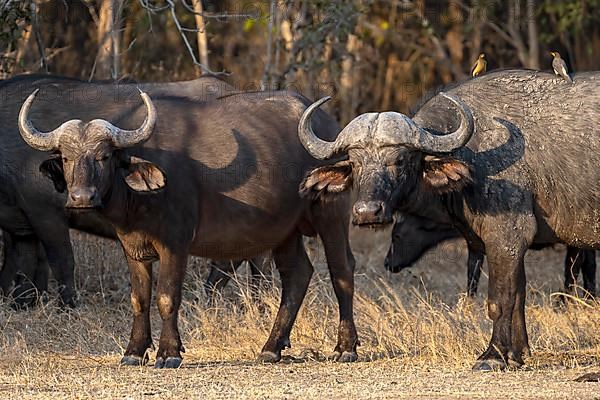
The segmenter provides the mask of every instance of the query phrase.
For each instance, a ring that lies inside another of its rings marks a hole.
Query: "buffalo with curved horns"
[[[349,187],[352,180],[358,188],[358,197],[353,207],[353,223],[362,226],[379,226],[392,222],[392,210],[429,218],[437,222],[454,225],[468,241],[470,247],[487,255],[489,268],[488,316],[493,320],[493,331],[489,345],[473,368],[481,370],[504,368],[508,365],[522,365],[529,348],[525,319],[525,282],[524,254],[531,245],[562,242],[577,248],[600,249],[600,175],[597,170],[600,163],[600,72],[574,74],[574,84],[568,86],[550,74],[536,71],[508,70],[488,74],[457,85],[427,101],[412,118],[396,112],[369,113],[358,116],[342,130],[334,142],[316,136],[310,125],[312,114],[326,99],[316,102],[306,110],[299,124],[298,133],[304,147],[316,158],[324,160],[345,155],[348,159],[329,166],[325,175],[322,168],[311,172],[300,187],[301,193],[311,196],[325,196],[330,191],[320,182],[334,174]],[[344,188],[336,187],[335,193],[340,193]]]
[[[313,271],[302,242],[302,235],[319,235],[323,242],[334,288],[340,305],[340,323],[335,351],[340,362],[356,360],[357,337],[352,310],[354,260],[348,242],[349,196],[326,202],[301,199],[297,189],[304,175],[318,164],[303,148],[296,136],[298,122],[309,102],[298,94],[287,92],[234,94],[209,102],[197,102],[181,99],[152,100],[141,91],[144,107],[125,107],[108,102],[99,112],[105,116],[88,121],[69,120],[50,130],[42,131],[28,118],[37,90],[24,103],[18,118],[22,138],[35,149],[57,154],[48,162],[55,163],[50,173],[55,185],[64,185],[68,193],[65,206],[74,213],[96,212],[112,224],[122,245],[130,268],[134,317],[131,335],[122,363],[135,366],[147,362],[146,350],[152,345],[150,325],[151,267],[153,261],[159,260],[157,300],[162,326],[155,367],[176,367],[180,365],[182,348],[177,321],[183,279],[189,253],[220,260],[248,258],[271,250],[282,281],[282,300],[271,334],[261,352],[260,361],[278,362],[283,348],[290,346],[289,335]],[[326,138],[333,139],[339,128],[323,111],[314,116],[313,128]],[[52,114],[53,104],[44,104],[44,115]]]
[[[47,175],[56,163],[45,162],[44,155],[28,147],[20,137],[17,123],[20,107],[27,96],[35,87],[41,87],[43,93],[31,110],[32,117],[37,124],[48,128],[75,114],[82,119],[91,119],[107,104],[125,104],[137,101],[138,87],[155,97],[175,96],[200,102],[213,100],[236,92],[235,88],[220,80],[212,77],[203,77],[189,81],[162,83],[129,83],[89,82],[76,79],[49,75],[22,75],[0,82],[0,136],[3,145],[0,149],[0,226],[10,239],[11,246],[7,247],[7,263],[0,274],[0,290],[6,295],[14,280],[13,297],[17,306],[30,306],[38,300],[36,294],[45,290],[48,273],[46,263],[37,261],[38,239],[44,250],[38,254],[46,253],[48,262],[58,283],[62,303],[71,306],[75,305],[75,291],[73,279],[74,260],[69,234],[69,227],[104,237],[117,238],[114,230],[106,220],[96,213],[71,213],[64,210],[65,199],[63,182],[54,188],[51,182],[39,173],[38,167]],[[121,110],[113,109],[113,116],[129,109],[125,107]],[[40,104],[52,105],[52,110],[46,110]]]

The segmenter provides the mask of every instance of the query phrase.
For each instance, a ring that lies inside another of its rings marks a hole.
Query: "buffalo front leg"
[[[302,237],[299,233],[294,233],[279,247],[273,251],[273,257],[281,278],[282,290],[282,296],[280,306],[273,326],[270,335],[259,356],[259,362],[278,362],[281,358],[281,351],[285,348],[290,346],[289,336],[298,311],[305,296],[313,271],[313,267],[304,249]]]
[[[330,275],[339,306],[339,316],[338,339],[334,352],[336,360],[342,362],[352,362],[358,359],[356,350],[359,342],[353,316],[354,272],[355,262],[349,242],[349,212],[351,208],[349,202],[349,196],[343,196],[335,201],[330,201],[314,204],[312,210],[314,224],[323,243]]]
[[[515,361],[517,365],[522,365],[523,361],[522,356],[531,356],[529,345],[525,319],[526,284],[526,277],[523,260],[515,273],[517,274],[516,279],[517,288],[514,309],[513,307],[512,324],[511,350],[509,353],[509,362]]]
[[[468,296],[473,297],[477,294],[479,279],[480,281],[481,270],[484,258],[484,254],[482,252],[469,248],[468,251],[468,260],[467,283],[467,290]]]
[[[168,251],[161,255],[157,293],[157,303],[160,316],[162,320],[162,326],[155,366],[157,368],[178,368],[182,362],[181,352],[185,352],[178,329],[178,313],[181,302],[183,280],[187,264],[187,252],[175,253]]]
[[[145,365],[149,361],[147,350],[152,347],[152,343],[150,319],[150,307],[152,287],[152,263],[137,261],[127,257],[127,260],[130,272],[131,286],[131,302],[134,316],[131,334],[129,343],[121,362],[122,365]]]
[[[528,346],[524,312],[525,298],[525,276],[523,259],[528,246],[524,240],[521,244],[499,245],[486,245],[489,270],[488,314],[493,323],[492,337],[488,348],[479,358],[473,369],[482,371],[503,369],[510,365],[519,366],[523,364],[522,355],[528,352]]]
[[[346,235],[327,235],[322,238],[331,279],[338,303],[339,309],[339,315],[338,338],[336,346],[334,350],[335,359],[340,362],[352,362],[358,360],[357,349],[359,342],[353,316],[354,272],[355,264],[355,260],[351,251],[346,232]]]

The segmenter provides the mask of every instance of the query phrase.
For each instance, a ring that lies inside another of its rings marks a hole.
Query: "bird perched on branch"
[[[481,53],[478,58],[473,67],[471,71],[471,75],[474,77],[478,76],[486,72],[487,62],[485,58],[485,54]]]
[[[552,66],[554,71],[556,75],[560,76],[568,82],[573,83],[573,81],[569,74],[565,61],[563,60],[558,52],[549,52],[554,58],[552,62]]]

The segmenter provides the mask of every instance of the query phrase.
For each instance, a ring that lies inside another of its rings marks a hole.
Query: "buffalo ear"
[[[318,199],[324,196],[332,195],[343,192],[352,186],[352,167],[348,161],[342,161],[332,165],[328,165],[311,170],[300,185],[299,192],[300,196],[304,198]]]
[[[164,188],[166,184],[166,177],[163,171],[156,165],[146,160],[137,157],[131,156],[126,164],[125,168],[127,170],[124,177],[126,184],[133,190],[137,192],[155,192]]]
[[[470,167],[463,162],[450,157],[442,157],[427,155],[424,159],[423,177],[422,182],[426,189],[435,193],[440,194],[462,190],[466,186],[472,182],[471,171]]]
[[[51,179],[57,192],[62,193],[66,190],[67,186],[64,176],[64,173],[61,156],[57,154],[52,156],[47,160],[40,164],[39,171],[47,178]]]

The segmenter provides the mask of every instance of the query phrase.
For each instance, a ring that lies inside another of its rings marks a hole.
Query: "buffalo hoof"
[[[28,299],[20,298],[19,298],[14,300],[11,304],[11,308],[16,311],[24,311],[33,308],[38,304],[37,299],[27,298]]]
[[[62,289],[60,292],[60,305],[62,309],[73,309],[77,307],[78,298],[77,294],[74,290]]]
[[[61,299],[61,303],[60,304],[62,309],[66,310],[75,309],[77,306],[77,302],[75,298],[70,298],[66,299]]]
[[[281,359],[281,355],[270,351],[263,351],[258,357],[257,361],[260,363],[276,363],[280,361]]]
[[[344,351],[342,352],[335,352],[334,356],[334,360],[341,363],[346,363],[353,362],[357,361],[358,357],[357,353],[354,351]]]
[[[120,361],[120,365],[127,366],[143,366],[147,364],[149,360],[147,354],[142,357],[135,355],[124,355]]]
[[[166,368],[175,369],[173,368],[178,368],[181,366],[182,362],[182,358],[180,357],[168,357],[165,359],[161,358],[157,358],[154,367],[158,369]]]
[[[503,360],[499,359],[486,359],[482,360],[478,360],[475,364],[472,369],[474,371],[487,372],[496,371],[500,371],[505,370],[507,366]]]
[[[522,349],[522,356],[525,357],[531,357],[532,355],[530,348],[527,346]]]

